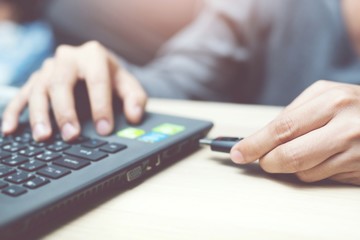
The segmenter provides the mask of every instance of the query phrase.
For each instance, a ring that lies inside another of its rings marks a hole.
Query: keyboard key
[[[11,153],[1,150],[0,151],[0,160],[7,158],[11,156]]]
[[[111,143],[107,144],[101,147],[100,150],[108,153],[112,153],[112,154],[125,149],[127,148],[127,146],[122,144],[114,143]]]
[[[36,156],[36,159],[47,162],[51,161],[60,157],[61,155],[62,154],[52,152],[50,151],[45,151],[45,152]]]
[[[106,141],[96,139],[92,139],[82,144],[83,147],[90,148],[97,148],[107,143]]]
[[[30,144],[31,146],[39,148],[45,147],[49,145],[49,143],[47,142],[41,142],[31,141]]]
[[[0,137],[0,145],[1,147],[12,143],[12,140],[10,138],[6,137]]]
[[[9,166],[15,166],[19,165],[28,161],[29,160],[25,157],[17,155],[14,155],[9,158],[2,160],[2,164],[3,163]]]
[[[12,183],[17,184],[23,183],[24,182],[34,177],[34,175],[33,174],[21,171],[19,171],[15,173],[6,177],[5,180]]]
[[[36,177],[30,180],[25,183],[24,182],[24,186],[31,189],[35,189],[40,187],[50,182],[47,178],[39,176],[36,176]]]
[[[1,180],[0,181],[0,189],[4,188],[8,186],[8,183]]]
[[[34,160],[30,160],[30,161],[21,165],[20,166],[19,168],[23,170],[31,172],[31,171],[35,171],[46,166],[46,163],[40,161]]]
[[[15,172],[16,172],[16,170],[10,167],[5,166],[0,164],[0,177],[4,177]]]
[[[80,147],[72,147],[72,148],[64,152],[64,153],[72,156],[81,158],[92,161],[97,161],[107,156],[108,155],[104,153],[99,151],[89,149],[85,149]]]
[[[20,149],[19,154],[27,157],[32,157],[39,154],[43,152],[44,151],[40,149],[32,146],[31,146],[26,149],[21,150]]]
[[[71,173],[71,171],[67,169],[61,167],[55,166],[48,166],[46,167],[41,169],[37,172],[38,174],[49,178],[56,179],[60,178],[70,173]]]
[[[21,195],[27,192],[28,191],[24,188],[16,185],[11,185],[13,186],[10,186],[2,190],[3,193],[13,197],[16,197]]]
[[[27,146],[24,144],[16,142],[12,142],[11,144],[3,146],[4,151],[5,150],[14,153],[12,152],[16,152],[26,148]]]
[[[29,143],[32,139],[32,137],[30,133],[26,132],[27,133],[23,133],[22,135],[14,137],[14,139],[16,142],[23,143]]]
[[[69,148],[70,146],[70,145],[62,141],[56,141],[55,143],[48,146],[47,149],[51,151],[57,152],[65,150]]]
[[[70,157],[62,157],[62,158],[55,160],[53,163],[56,165],[62,166],[68,168],[75,170],[81,169],[82,168],[90,164],[90,162],[86,160],[78,159],[80,158]]]

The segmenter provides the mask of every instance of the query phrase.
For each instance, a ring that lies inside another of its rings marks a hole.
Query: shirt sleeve
[[[247,68],[257,44],[257,20],[254,16],[255,0],[224,0],[217,4],[208,4],[196,20],[173,38],[162,48],[156,58],[147,65],[142,67],[126,64],[129,70],[141,83],[150,97],[222,101],[234,101],[234,97],[239,88],[238,84],[247,77]]]

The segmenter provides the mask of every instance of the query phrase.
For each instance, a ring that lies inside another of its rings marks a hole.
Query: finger
[[[135,124],[139,123],[142,119],[145,109],[147,100],[147,96],[144,90],[138,81],[126,71],[124,70],[118,72],[118,74],[116,77],[116,90],[119,96],[123,101],[124,105],[124,109],[125,115],[127,119],[130,123]]]
[[[2,118],[2,123],[1,130],[4,135],[8,135],[12,133],[17,129],[18,125],[19,118],[22,112],[26,106],[28,102],[29,97],[32,86],[32,84],[36,79],[38,75],[38,73],[34,73],[30,78],[29,80],[22,88],[15,98],[10,101],[12,102],[9,103],[4,111]]]
[[[54,68],[54,59],[47,59],[44,63],[39,73],[30,95],[29,102],[30,123],[34,140],[39,141],[43,141],[49,138],[52,132],[51,125],[49,117],[49,101],[47,91],[50,76],[53,72]]]
[[[314,182],[329,178],[336,175],[343,173],[347,174],[351,172],[360,172],[360,165],[358,159],[358,153],[357,149],[351,149],[346,151],[341,152],[330,157],[320,164],[310,169],[303,171],[297,173],[297,175],[302,181],[307,182]]]
[[[73,93],[74,87],[77,80],[77,71],[76,64],[69,59],[58,58],[55,62],[55,65],[53,73],[51,77],[51,83],[49,89],[49,96],[51,100],[52,107],[57,124],[61,130],[62,138],[66,141],[70,141],[76,138],[80,133],[80,126],[76,112],[75,107],[75,103]]]
[[[112,90],[111,86],[112,82],[110,68],[106,52],[100,45],[94,44],[89,47],[85,48],[84,52],[81,58],[78,59],[80,68],[79,70],[85,78],[90,101],[92,116],[94,123],[95,123],[97,132],[101,135],[105,135],[110,134],[114,126],[112,103]]]
[[[51,136],[52,131],[49,116],[49,106],[48,99],[45,86],[39,85],[34,87],[29,102],[30,122],[32,130],[34,140],[39,141],[43,141],[47,139]]]
[[[360,171],[350,171],[352,172],[341,173],[334,176],[330,177],[331,180],[342,183],[357,185],[360,185]]]
[[[294,173],[307,170],[312,169],[325,161],[332,156],[338,154],[346,149],[346,145],[341,143],[341,141],[334,141],[333,137],[337,135],[337,128],[333,127],[330,122],[329,124],[321,128],[312,131],[277,147],[265,155],[260,160],[260,166],[266,171],[272,173]]]
[[[231,157],[234,162],[243,164],[255,161],[263,156],[274,148],[311,131],[320,128],[332,119],[334,110],[334,105],[336,105],[336,101],[329,103],[329,96],[323,94],[309,103],[293,110],[282,114],[260,131],[251,136],[244,139],[234,146],[231,151]]]

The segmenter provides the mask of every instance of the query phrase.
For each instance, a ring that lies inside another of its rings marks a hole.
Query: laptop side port
[[[158,155],[155,161],[155,167],[157,167],[161,165],[161,159],[160,155]]]
[[[166,159],[176,156],[179,152],[180,154],[181,148],[178,144],[177,146],[174,146],[167,150],[166,150],[162,153],[162,157],[165,159]]]
[[[145,166],[146,171],[150,171],[160,166],[161,164],[161,157],[160,155],[156,155],[154,156],[153,156],[149,159],[148,160],[146,163],[146,168]]]
[[[128,182],[131,182],[141,177],[143,173],[142,168],[142,166],[138,166],[130,170],[126,173],[126,177]]]

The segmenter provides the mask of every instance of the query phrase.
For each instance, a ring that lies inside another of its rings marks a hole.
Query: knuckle
[[[42,69],[32,74],[29,80],[30,83],[31,81],[30,93],[33,92],[34,89],[41,88],[47,88],[47,86],[49,83],[49,79],[45,73],[46,72]]]
[[[64,87],[64,82],[62,77],[59,76],[51,78],[49,86],[48,85],[49,91],[53,94],[54,94],[58,91],[60,87]]]
[[[283,167],[284,171],[288,172],[293,173],[300,171],[302,168],[302,159],[298,151],[295,150],[286,145],[284,145],[279,147],[279,159],[280,163]]]
[[[37,106],[33,106],[33,110],[36,110],[36,113],[32,112],[34,113],[30,114],[30,122],[33,127],[37,123],[43,122],[42,123],[48,122],[48,116],[46,111],[43,111],[43,109],[39,109]]]
[[[339,110],[343,109],[344,108],[353,104],[356,99],[352,90],[348,88],[342,87],[338,87],[330,90],[329,94],[330,94],[332,101],[332,108]]]
[[[360,138],[360,118],[358,117],[354,117],[356,118],[351,118],[346,121],[347,122],[342,123],[342,124],[341,128],[345,130],[340,133],[342,134],[339,134],[340,142],[344,144],[344,147],[349,148],[355,143],[356,144],[357,144]]]
[[[315,82],[312,86],[313,88],[320,89],[324,89],[328,88],[331,84],[331,82],[327,80],[319,80]]]
[[[284,116],[278,119],[273,122],[273,134],[277,143],[280,144],[284,143],[292,139],[295,135],[297,131],[297,129],[296,125],[290,116]]]
[[[51,80],[51,84],[49,84],[48,88],[50,97],[54,96],[59,89],[58,86],[59,85],[58,82],[53,79]]]
[[[86,77],[86,82],[87,82],[91,85],[89,86],[95,88],[99,87],[103,87],[102,86],[106,87],[106,84],[108,84],[110,80],[99,73],[95,71],[91,74],[91,77],[87,78]]]
[[[76,118],[76,116],[74,110],[68,109],[60,111],[56,115],[57,122],[59,123],[60,127],[61,126],[68,122],[73,122]]]
[[[55,56],[58,57],[62,57],[68,55],[72,48],[70,47],[72,46],[66,45],[61,45],[58,47],[57,48],[55,52]]]
[[[86,49],[88,49],[96,51],[102,51],[100,52],[104,51],[104,48],[102,44],[97,41],[93,40],[94,41],[90,41],[84,44],[83,47]]]
[[[57,90],[55,89],[62,88],[69,88],[73,82],[74,77],[74,73],[72,69],[68,68],[70,69],[63,69],[59,70],[49,78],[50,84],[50,89]]]
[[[109,105],[109,102],[105,100],[101,101],[95,101],[93,102],[91,107],[93,111],[94,115],[99,116],[106,116],[110,114],[111,112],[111,105]]]

